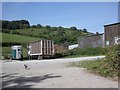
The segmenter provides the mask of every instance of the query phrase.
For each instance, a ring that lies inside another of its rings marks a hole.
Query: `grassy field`
[[[27,50],[26,45],[31,42],[36,41],[41,39],[39,38],[27,36],[18,35],[10,34],[0,33],[0,36],[2,36],[2,45],[3,43],[2,50],[2,55],[7,58],[9,58],[11,54],[11,46],[9,46],[13,43],[18,43],[22,45],[23,46],[22,51],[23,51],[22,54],[23,52],[23,57],[26,58],[27,56]],[[4,46],[4,43],[6,43],[8,44]],[[8,45],[8,46],[7,47],[7,45]]]
[[[0,33],[0,37],[2,34],[2,43],[8,42],[6,43],[13,42],[24,43],[28,43],[38,40],[40,40],[40,38],[33,37],[20,35],[10,34]]]

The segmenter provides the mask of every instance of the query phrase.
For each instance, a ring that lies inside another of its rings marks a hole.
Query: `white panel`
[[[41,54],[43,54],[42,49],[43,48],[42,39],[41,41]]]
[[[106,45],[109,45],[109,41],[106,41]]]
[[[42,55],[42,53],[38,53],[34,54],[30,54],[30,56],[35,55]]]
[[[120,44],[120,37],[114,37],[114,44],[116,45]]]

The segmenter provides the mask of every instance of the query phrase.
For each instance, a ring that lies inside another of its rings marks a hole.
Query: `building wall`
[[[103,47],[104,40],[103,42],[104,38],[103,40],[104,36],[104,34],[96,34],[92,35],[83,37],[80,37],[78,40],[78,46],[79,48],[83,48],[94,47],[92,48],[99,47]]]
[[[105,40],[105,45],[111,45],[109,46],[114,45],[117,43],[115,43],[115,39],[119,38],[120,40],[120,23],[116,23],[114,24],[106,25],[104,26]]]

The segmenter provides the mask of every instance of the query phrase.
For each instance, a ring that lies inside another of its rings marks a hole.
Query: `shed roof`
[[[93,34],[84,36],[80,36],[80,38],[90,37],[97,36],[105,34],[103,33],[99,34]]]
[[[115,23],[106,25],[103,26],[105,27],[115,25],[120,24],[120,22]]]

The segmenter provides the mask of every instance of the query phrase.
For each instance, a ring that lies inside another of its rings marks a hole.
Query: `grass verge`
[[[113,71],[114,69],[109,67],[108,64],[105,59],[101,59],[97,60],[87,61],[83,61],[73,62],[69,63],[69,66],[75,67],[79,67],[82,68],[80,67],[85,68],[88,70],[92,73],[94,73],[100,75],[104,77],[110,77],[114,78],[118,77],[118,72],[117,71]]]

